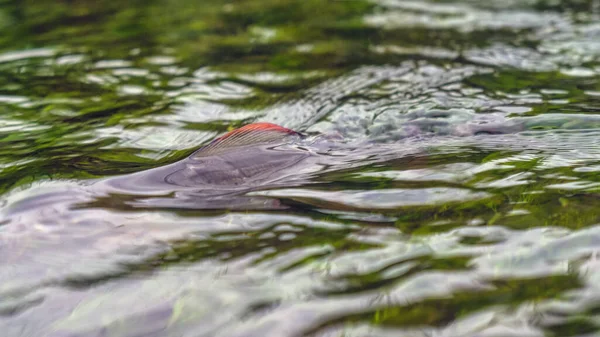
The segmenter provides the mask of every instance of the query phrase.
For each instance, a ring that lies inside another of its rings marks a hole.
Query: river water
[[[26,1],[0,1],[0,330],[3,336],[274,336],[372,336],[594,336],[600,331],[600,0],[411,1],[234,0]],[[126,183],[118,192],[94,193],[95,183],[177,162],[228,130],[258,121],[275,123],[318,137],[323,134],[332,141],[315,149],[327,160],[294,173],[286,183],[257,189],[240,198],[209,203],[201,196],[173,192],[156,203],[128,190]]]

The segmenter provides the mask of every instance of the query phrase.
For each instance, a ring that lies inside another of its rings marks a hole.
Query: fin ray
[[[271,123],[253,123],[229,132],[196,151],[192,156],[198,157],[218,154],[233,148],[252,145],[263,144],[284,140],[292,135],[302,136],[299,132]]]

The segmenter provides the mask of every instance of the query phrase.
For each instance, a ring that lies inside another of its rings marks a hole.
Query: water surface
[[[0,4],[0,258],[0,329],[4,336],[589,336],[599,334],[600,282],[600,114],[600,2],[596,0],[458,1],[400,1],[242,0],[60,1],[7,1]],[[123,176],[177,163],[214,138],[234,128],[258,121],[277,123],[328,141],[304,147],[319,156],[278,182],[211,199],[204,188],[165,191],[146,184],[135,184]],[[111,189],[100,186],[107,181],[122,181]]]

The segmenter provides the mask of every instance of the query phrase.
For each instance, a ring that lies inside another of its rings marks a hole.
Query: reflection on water
[[[0,199],[0,328],[4,336],[576,336],[598,334],[600,206],[600,1],[571,1],[369,1],[271,0],[247,1],[190,0],[40,2],[7,0],[0,4]],[[252,149],[213,161],[194,161],[193,152],[229,130],[258,121],[273,122],[308,134],[307,139]]]

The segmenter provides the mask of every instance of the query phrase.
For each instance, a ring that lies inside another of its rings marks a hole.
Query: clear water
[[[600,114],[600,0],[408,1],[237,0],[5,1],[0,5],[0,324],[4,336],[590,336],[600,333]],[[279,185],[260,186],[248,193],[208,204],[205,194],[176,191],[157,198],[151,184],[144,196],[125,183],[112,190],[94,188],[101,182],[178,162],[221,133],[255,121],[265,121],[333,139],[314,148],[321,160],[302,165]]]

